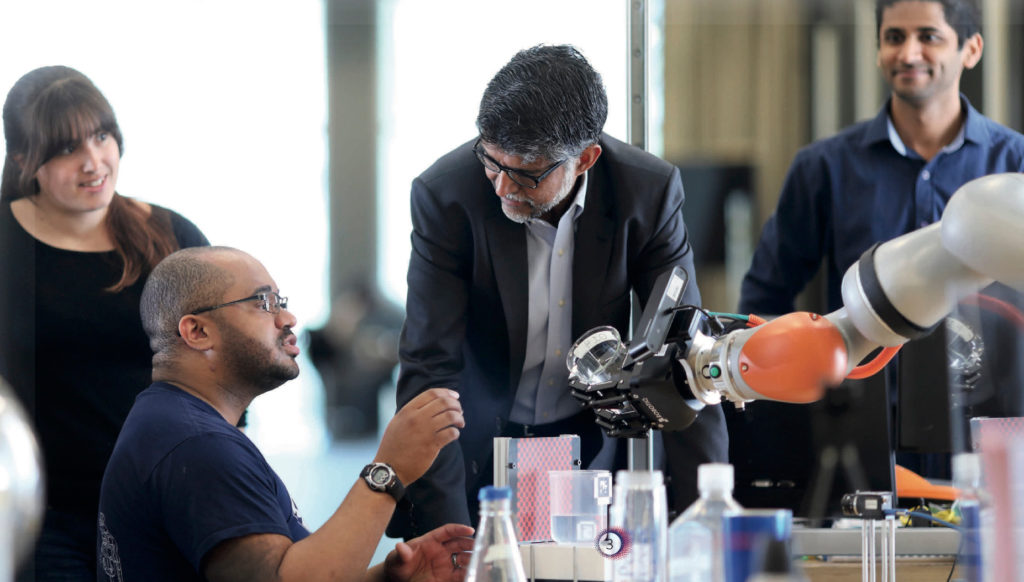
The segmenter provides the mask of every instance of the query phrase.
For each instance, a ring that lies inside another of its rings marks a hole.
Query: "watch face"
[[[383,487],[391,480],[391,471],[386,467],[380,466],[372,469],[369,476],[374,483]]]

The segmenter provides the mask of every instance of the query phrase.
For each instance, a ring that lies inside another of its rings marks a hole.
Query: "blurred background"
[[[245,249],[264,262],[297,314],[304,350],[301,377],[253,403],[249,433],[282,475],[312,530],[328,518],[374,451],[378,432],[394,409],[392,379],[404,299],[410,228],[408,193],[411,180],[440,155],[473,136],[477,103],[487,81],[517,50],[539,43],[572,43],[580,49],[603,75],[611,103],[607,132],[626,140],[629,0],[325,0],[181,0],[177,2],[0,0],[0,86],[5,93],[23,73],[41,65],[62,64],[81,69],[108,96],[120,120],[125,142],[118,192],[173,208],[194,221],[213,242]],[[739,285],[762,224],[774,208],[784,174],[797,148],[877,112],[886,95],[875,65],[876,38],[872,0],[650,0],[648,148],[681,168],[687,196],[686,223],[692,232],[704,305],[721,311],[735,310]],[[985,51],[980,67],[965,74],[964,91],[980,112],[1020,132],[1024,123],[1024,0],[983,0]],[[802,308],[821,312],[820,288],[812,286],[802,299]]]

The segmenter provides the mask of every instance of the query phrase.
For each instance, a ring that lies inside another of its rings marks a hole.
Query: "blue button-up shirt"
[[[928,162],[904,145],[890,124],[888,102],[874,119],[853,125],[834,136],[809,145],[798,152],[788,172],[775,213],[766,222],[750,268],[743,281],[739,309],[741,313],[778,314],[793,312],[795,299],[825,261],[828,311],[841,307],[841,281],[845,272],[871,244],[889,240],[938,220],[952,194],[968,180],[994,173],[1024,171],[1024,136],[984,117],[961,95],[967,117],[957,138]]]

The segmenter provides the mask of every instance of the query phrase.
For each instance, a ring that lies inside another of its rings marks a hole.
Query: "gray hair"
[[[607,117],[607,97],[602,79],[578,50],[569,45],[537,45],[516,54],[490,81],[482,97],[476,124],[482,139],[510,155],[521,157],[527,163],[540,159],[554,161],[577,156],[587,147],[598,141]]]

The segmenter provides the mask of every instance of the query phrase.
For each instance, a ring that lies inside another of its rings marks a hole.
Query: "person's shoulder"
[[[173,233],[181,248],[197,246],[208,246],[209,242],[207,238],[201,230],[189,219],[174,210],[155,204],[149,204],[152,209],[152,213],[163,216],[170,223]]]
[[[642,149],[624,142],[605,133],[600,136],[599,143],[603,151],[596,164],[619,172],[646,173],[667,177],[677,169],[673,164]]]
[[[182,442],[206,430],[201,413],[197,413],[196,405],[188,399],[193,398],[173,386],[157,382],[148,387],[138,395],[123,424],[109,466],[118,468],[126,461],[139,472],[140,479]]]
[[[482,166],[473,152],[474,139],[462,144],[439,158],[413,181],[411,199],[412,206],[421,210],[429,208],[444,209],[441,213],[432,215],[446,223],[459,220],[458,216],[497,216],[501,214],[500,203],[496,196],[482,196],[482,192],[493,192],[493,187],[488,180]]]
[[[859,148],[870,142],[881,140],[888,135],[883,136],[880,132],[884,127],[880,128],[878,117],[870,119],[862,120],[849,125],[830,135],[815,140],[799,149],[795,158],[811,158],[829,156],[841,152]]]
[[[473,152],[474,139],[462,144],[440,157],[419,175],[418,179],[427,183],[435,182],[441,180],[456,181],[468,176],[476,178],[484,174],[480,169],[480,164]]]
[[[238,431],[225,420],[210,405],[172,385],[161,382],[155,382],[139,394],[124,424],[122,433],[132,438],[163,442],[183,439],[202,434],[221,433],[229,435]],[[166,446],[174,446],[172,442],[164,442]]]
[[[251,442],[241,431],[231,425],[208,404],[170,384],[156,382],[138,395],[126,419],[118,439],[113,458],[130,457],[140,474],[147,474],[152,468],[161,463],[173,452],[197,447],[211,449],[228,447],[237,451],[248,449]]]
[[[18,240],[24,240],[27,233],[18,222],[14,214],[14,205],[18,202],[7,199],[0,199],[0,240],[5,244],[9,244],[13,241]]]
[[[992,145],[1009,148],[1020,152],[1024,152],[1024,134],[997,122],[977,112],[975,120],[984,127],[988,134],[988,142]]]

